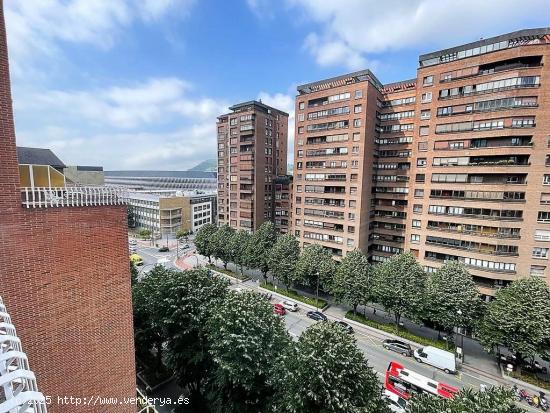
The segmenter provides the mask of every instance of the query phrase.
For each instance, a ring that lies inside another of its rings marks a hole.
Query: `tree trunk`
[[[396,327],[398,331],[400,327],[399,323],[400,324],[401,315],[400,313],[396,313],[395,315]]]
[[[212,260],[210,255],[208,255],[209,264],[212,264]]]
[[[227,261],[223,261],[224,269],[228,270],[227,269],[228,262]]]
[[[157,354],[156,355],[156,364],[157,370],[160,370],[162,365],[162,342],[158,341],[155,345]]]
[[[358,304],[353,304],[353,309],[354,317],[357,313],[357,310]]]

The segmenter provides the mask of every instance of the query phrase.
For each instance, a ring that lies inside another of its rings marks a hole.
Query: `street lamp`
[[[320,274],[318,270],[316,273],[317,278],[316,289],[316,305],[317,311],[319,308],[319,304],[318,306],[319,298],[319,290],[320,278]]]
[[[457,331],[461,338],[461,344],[460,348],[461,354],[461,360],[463,364],[464,362],[464,336],[461,331],[461,327],[457,327]],[[459,317],[463,314],[462,310],[458,309],[456,313],[460,316]]]

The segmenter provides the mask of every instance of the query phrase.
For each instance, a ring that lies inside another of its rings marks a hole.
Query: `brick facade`
[[[42,392],[53,401],[48,407],[48,412],[134,412],[136,406],[78,406],[57,404],[57,396],[92,397],[135,397],[135,372],[130,280],[128,261],[126,206],[110,206],[74,208],[24,209],[21,204],[6,43],[3,4],[0,0],[0,162],[0,292],[10,310]]]

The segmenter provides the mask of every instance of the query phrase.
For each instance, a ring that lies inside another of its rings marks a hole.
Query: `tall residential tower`
[[[274,221],[275,213],[275,179],[279,176],[286,175],[287,166],[288,114],[258,101],[250,101],[230,106],[231,113],[219,116],[217,121],[218,151],[218,220],[220,225],[227,224],[236,229],[244,229],[252,232],[259,228],[264,221]]]

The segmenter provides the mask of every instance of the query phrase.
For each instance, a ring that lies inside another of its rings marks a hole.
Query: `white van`
[[[431,346],[426,346],[428,347],[420,348],[414,351],[414,357],[418,362],[427,364],[440,369],[448,374],[452,374],[456,373],[456,361],[455,356],[453,353],[436,348]]]

